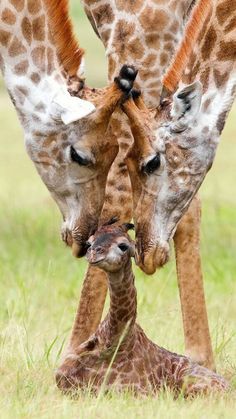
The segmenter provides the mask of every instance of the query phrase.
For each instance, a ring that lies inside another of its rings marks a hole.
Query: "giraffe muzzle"
[[[148,251],[141,254],[136,251],[135,259],[137,264],[146,274],[150,275],[154,274],[157,269],[162,267],[168,262],[169,258],[169,244],[166,242],[161,244],[151,247]]]

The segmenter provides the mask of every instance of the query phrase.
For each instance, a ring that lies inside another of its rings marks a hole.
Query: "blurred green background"
[[[18,418],[83,417],[87,418],[126,417],[128,413],[131,418],[142,417],[182,417],[197,418],[234,417],[235,393],[227,399],[215,399],[208,403],[203,400],[197,400],[191,405],[182,400],[175,402],[167,396],[159,400],[132,400],[128,395],[95,401],[91,396],[83,397],[78,403],[60,395],[54,385],[53,372],[59,360],[73,321],[86,264],[83,260],[75,260],[60,240],[60,215],[24,150],[23,137],[16,115],[1,81],[0,86],[0,316],[0,409],[2,418]],[[236,146],[236,108],[234,107],[228,120],[213,168],[207,177],[201,190],[203,206],[202,237],[201,249],[207,302],[213,345],[218,369],[235,385],[236,363],[236,338],[235,334],[236,310],[236,184],[235,166]],[[136,269],[138,296],[138,313],[139,321],[149,336],[159,344],[171,350],[183,353],[184,347],[181,316],[173,254],[170,264],[152,277],[148,277]],[[73,0],[71,9],[81,46],[86,49],[87,82],[95,87],[106,84],[106,61],[103,48],[90,27],[78,1]]]

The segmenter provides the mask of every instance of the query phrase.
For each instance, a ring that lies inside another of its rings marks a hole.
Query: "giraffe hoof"
[[[120,78],[128,80],[133,81],[135,80],[138,72],[138,70],[136,70],[134,66],[124,65],[123,65],[120,71],[120,75],[119,73]]]

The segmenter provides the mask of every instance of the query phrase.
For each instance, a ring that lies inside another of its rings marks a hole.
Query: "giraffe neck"
[[[57,114],[57,106],[54,102],[54,99],[61,95],[68,94],[62,67],[59,61],[58,52],[52,38],[49,19],[46,12],[45,2],[41,0],[29,1],[27,2],[23,0],[14,1],[2,0],[0,6],[0,65],[5,82],[11,98],[16,108],[25,132],[40,131],[42,134],[46,130],[48,134],[51,126],[52,132],[57,121],[52,121],[52,111],[55,118]]]
[[[236,11],[236,3],[228,2],[224,0],[220,0],[212,2],[211,15],[208,15],[193,50],[188,66],[183,75],[181,84],[190,83],[197,79],[200,80],[203,86],[203,95],[201,111],[201,115],[199,123],[200,129],[206,124],[210,132],[217,130],[218,135],[222,132],[227,115],[233,103],[236,92],[236,66],[235,62],[236,50],[236,23],[234,18]]]
[[[235,19],[236,7],[236,3],[228,0],[199,0],[194,9],[181,42],[173,60],[168,70],[163,78],[164,87],[170,92],[174,93],[178,87],[183,88],[184,85],[193,83],[197,80],[202,83],[203,93],[202,104],[200,114],[196,125],[192,127],[198,136],[205,128],[205,137],[208,132],[216,138],[221,134],[226,119],[235,97],[236,89],[236,67],[235,63],[236,49],[236,23]]]
[[[134,275],[132,271],[132,264],[130,258],[125,264],[120,271],[113,273],[108,273],[108,284],[110,299],[110,306],[109,311],[102,325],[102,333],[105,338],[107,346],[117,346],[119,339],[126,339],[128,335],[132,335],[131,331],[135,323],[137,310],[137,304],[136,289],[134,283]]]
[[[125,63],[135,65],[139,70],[137,81],[142,87],[144,98],[148,106],[153,107],[157,106],[159,102],[161,90],[161,77],[166,67],[169,63],[174,52],[176,45],[180,40],[182,35],[185,22],[194,0],[179,0],[176,2],[169,0],[164,2],[161,0],[153,2],[140,0],[134,2],[125,0],[115,0],[111,2],[100,0],[93,2],[86,0],[82,1],[86,12],[96,32],[101,39],[106,49],[106,54],[108,58],[109,79],[111,80],[121,65]]]

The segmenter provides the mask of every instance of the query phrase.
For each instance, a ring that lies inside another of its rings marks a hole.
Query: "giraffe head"
[[[114,218],[99,228],[94,235],[90,237],[87,243],[87,254],[86,256],[88,261],[92,266],[96,266],[108,272],[116,272],[120,270],[127,260],[134,256],[134,244],[127,232],[135,227],[131,224],[113,225],[118,219]]]
[[[198,190],[213,162],[221,133],[229,110],[235,97],[236,75],[235,61],[233,57],[236,45],[231,39],[235,40],[235,23],[230,32],[226,30],[227,38],[224,33],[223,26],[219,24],[217,14],[224,1],[215,2],[200,0],[194,10],[182,42],[174,60],[166,74],[163,81],[164,85],[163,96],[159,107],[153,112],[148,111],[140,97],[131,98],[122,106],[129,119],[134,138],[134,144],[127,158],[127,163],[132,183],[137,246],[137,262],[144,271],[150,274],[154,273],[157,267],[165,264],[169,256],[169,241],[173,236],[178,223]],[[215,24],[217,28],[216,37],[209,43],[209,34]],[[221,49],[223,36],[227,47],[224,55]],[[199,49],[193,56],[193,48],[196,44]],[[228,23],[224,13],[225,24],[227,29]],[[200,57],[205,56],[205,61]]]
[[[0,3],[0,66],[10,95],[18,113],[24,132],[27,151],[43,181],[58,205],[63,217],[62,237],[65,242],[72,247],[75,256],[82,256],[85,242],[96,228],[103,203],[107,176],[110,167],[118,151],[117,140],[109,133],[109,120],[121,97],[129,91],[135,78],[135,72],[124,71],[109,88],[98,90],[86,88],[82,77],[83,67],[83,52],[74,36],[68,10],[68,0],[5,0]]]
[[[84,245],[89,236],[96,230],[104,199],[108,171],[118,152],[118,145],[116,139],[109,129],[110,118],[118,103],[132,88],[136,73],[132,67],[123,66],[118,76],[110,87],[102,90],[98,93],[93,89],[85,88],[84,98],[88,98],[98,106],[91,114],[81,118],[77,116],[76,105],[79,112],[87,107],[92,108],[92,103],[70,96],[68,102],[68,110],[66,101],[55,101],[59,113],[58,120],[54,124],[52,132],[36,143],[35,138],[30,135],[26,139],[26,146],[31,158],[34,162],[41,177],[57,203],[63,216],[62,238],[72,248],[73,254],[77,257],[82,256],[85,251]],[[76,106],[71,111],[69,105],[73,100]]]
[[[134,213],[137,247],[137,261],[141,268],[150,274],[155,272],[156,267],[164,265],[167,261],[169,256],[169,241],[173,236],[178,222],[186,210],[201,184],[213,161],[215,148],[207,145],[211,142],[209,136],[204,128],[204,114],[200,110],[202,93],[200,84],[196,83],[177,92],[171,100],[164,101],[157,111],[152,114],[141,105],[141,99],[136,100],[136,103],[131,99],[124,104],[124,109],[130,120],[132,130],[134,137],[134,144],[127,158],[127,164],[131,180],[133,192]],[[214,133],[214,141],[218,139],[219,133]]]

